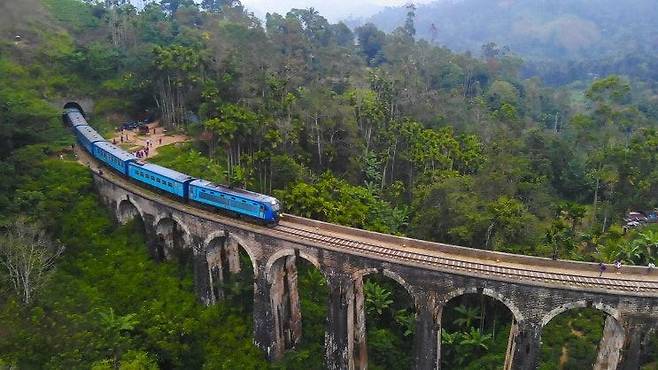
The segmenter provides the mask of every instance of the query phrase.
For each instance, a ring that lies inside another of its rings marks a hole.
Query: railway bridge
[[[254,342],[274,361],[299,342],[302,334],[301,317],[295,261],[302,258],[317,267],[325,277],[329,290],[325,338],[326,366],[332,369],[363,369],[367,367],[366,334],[363,279],[370,274],[381,273],[399,283],[412,296],[416,315],[414,366],[418,369],[439,369],[441,362],[440,334],[442,309],[452,298],[471,293],[482,294],[502,302],[513,314],[504,369],[535,369],[538,365],[542,329],[554,316],[573,308],[590,307],[605,311],[607,317],[595,369],[637,369],[645,354],[648,338],[654,334],[658,320],[658,273],[649,272],[646,268],[624,267],[621,275],[610,271],[599,278],[598,265],[491,252],[380,234],[287,215],[277,227],[269,228],[225,217],[171,199],[144,189],[116,175],[107,172],[103,174],[94,173],[94,182],[102,200],[114,213],[119,222],[124,223],[137,216],[142,218],[146,227],[149,249],[155,258],[168,259],[182,249],[192,255],[196,293],[204,304],[212,304],[223,297],[216,284],[226,273],[239,271],[238,249],[243,249],[248,255],[253,268],[254,299],[253,304]]]

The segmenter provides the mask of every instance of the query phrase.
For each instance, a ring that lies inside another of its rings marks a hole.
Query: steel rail
[[[546,272],[529,269],[466,261],[454,258],[434,256],[413,251],[406,251],[364,242],[327,235],[301,228],[279,225],[275,230],[318,243],[334,245],[347,249],[369,254],[373,254],[402,261],[410,261],[430,267],[437,267],[490,276],[497,276],[503,278],[521,278],[553,284],[557,283],[590,288],[602,288],[608,290],[618,290],[630,292],[658,292],[658,282],[647,281],[634,279],[620,279],[584,276],[559,272]]]
[[[278,234],[290,240],[306,241],[315,246],[354,252],[381,260],[428,268],[454,272],[462,275],[487,278],[506,281],[512,280],[524,285],[545,285],[568,289],[588,289],[601,290],[605,293],[614,293],[627,295],[658,296],[658,281],[627,278],[615,278],[609,277],[613,272],[601,277],[579,275],[575,273],[553,271],[549,272],[509,265],[469,261],[465,259],[459,259],[459,254],[455,252],[454,257],[420,253],[416,251],[394,248],[350,238],[348,228],[338,236],[334,233],[322,233],[322,229],[316,228],[312,232],[307,225],[286,221],[294,226],[280,224],[272,229],[230,218],[170,199],[132,183],[121,177],[107,172],[101,175],[95,172],[94,174],[120,187],[153,201],[173,206],[186,213],[209,220],[232,224],[264,234]],[[97,162],[85,154],[85,161]],[[85,164],[91,168],[91,163]],[[531,256],[524,256],[531,260]]]

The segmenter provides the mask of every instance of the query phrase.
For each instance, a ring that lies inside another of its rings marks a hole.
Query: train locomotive
[[[72,129],[79,144],[93,157],[121,175],[128,178],[137,183],[151,187],[187,202],[199,204],[227,213],[256,221],[266,225],[277,225],[280,218],[281,210],[280,202],[276,198],[269,196],[245,190],[228,187],[190,176],[171,169],[142,161],[133,155],[106,140],[87,123],[84,111],[81,106],[74,102],[65,104],[62,116],[64,123]]]

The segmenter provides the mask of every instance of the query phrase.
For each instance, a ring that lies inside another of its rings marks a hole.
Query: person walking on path
[[[599,269],[600,273],[599,276],[600,278],[605,271],[606,271],[606,267],[604,263],[602,262],[600,263],[599,264]]]

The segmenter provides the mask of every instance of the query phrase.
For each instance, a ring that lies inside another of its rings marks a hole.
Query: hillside
[[[194,270],[188,253],[168,261],[153,261],[147,252],[146,220],[136,220],[133,225],[117,226],[94,192],[89,172],[77,164],[70,148],[74,138],[61,122],[62,103],[74,100],[84,105],[90,124],[109,139],[119,124],[154,112],[168,135],[184,133],[190,142],[159,148],[153,162],[195,176],[277,197],[288,213],[368,230],[497,251],[583,261],[645,265],[658,259],[658,227],[650,225],[622,230],[628,210],[647,211],[658,207],[658,94],[653,86],[637,77],[654,70],[651,58],[627,65],[632,78],[602,73],[601,78],[557,88],[519,74],[521,60],[493,45],[484,59],[413,39],[415,30],[422,34],[423,8],[400,29],[387,34],[370,25],[352,31],[342,23],[333,24],[313,9],[296,9],[284,14],[271,14],[263,23],[237,3],[173,1],[150,2],[144,9],[71,0],[3,1],[0,18],[0,253],[12,246],[30,252],[31,238],[13,238],[26,226],[65,248],[34,289],[18,289],[4,263],[0,268],[0,368],[31,369],[320,369],[323,363],[328,287],[322,272],[310,264],[298,266],[299,299],[303,318],[303,341],[280,362],[270,364],[252,342],[253,270],[245,252],[240,274],[225,273],[213,288],[224,291],[224,300],[213,307],[202,307],[193,293]],[[442,310],[442,369],[493,369],[502,367],[513,315],[505,306],[477,295],[453,298]],[[368,366],[372,369],[412,367],[415,323],[414,301],[401,285],[384,275],[371,274],[364,281]],[[544,330],[542,370],[562,361],[566,368],[591,368],[603,327],[603,313],[578,310],[558,316]],[[507,32],[501,2],[495,10],[461,16],[467,24],[490,23],[491,33]],[[586,28],[603,58],[607,31]],[[553,19],[544,13],[533,25],[542,27]],[[593,59],[583,59],[577,65],[606,66]],[[580,46],[572,52],[582,59],[589,50]],[[647,361],[658,359],[658,344],[654,345]],[[559,50],[550,54],[560,63]],[[510,13],[517,3],[506,2]]]
[[[547,63],[554,68],[571,69],[553,72],[561,73],[563,79],[612,73],[630,74],[645,78],[649,76],[655,77],[651,71],[655,69],[655,56],[658,49],[658,8],[653,0],[631,0],[622,2],[611,0],[496,0],[457,0],[417,6],[416,14],[417,38],[429,40],[457,51],[470,51],[479,55],[482,45],[493,41],[501,47],[508,46],[512,52],[535,64],[528,71],[545,73]],[[385,31],[390,31],[403,24],[407,12],[406,8],[388,8],[367,20]],[[568,72],[577,75],[568,77]]]

